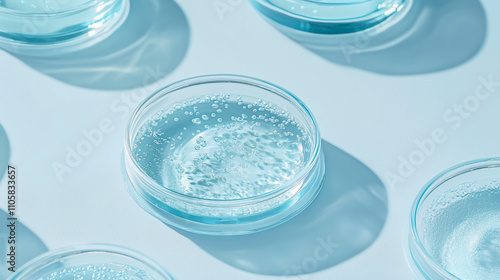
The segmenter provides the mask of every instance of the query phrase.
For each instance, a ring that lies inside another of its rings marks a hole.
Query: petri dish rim
[[[364,16],[350,18],[344,19],[331,19],[333,20],[316,18],[298,14],[282,9],[270,3],[266,0],[252,0],[250,1],[255,2],[269,9],[295,19],[324,24],[346,23],[347,24],[351,23],[355,23],[364,18],[367,18],[371,13]],[[342,5],[337,3],[338,4],[325,4],[325,6],[329,6]],[[312,1],[302,0],[303,1],[311,2]],[[408,0],[403,0],[404,2]]]
[[[119,256],[131,259],[146,266],[165,278],[163,279],[173,280],[174,278],[160,265],[156,262],[142,254],[134,250],[119,246],[106,244],[90,244],[88,245],[81,245],[63,248],[45,253],[31,260],[18,269],[15,273],[8,277],[7,280],[23,280],[28,275],[51,264],[55,261],[61,260],[67,257],[76,256],[91,253],[99,253]]]
[[[428,196],[446,182],[460,175],[479,170],[489,168],[496,168],[500,167],[500,157],[496,157],[492,158],[486,158],[464,162],[449,168],[432,178],[422,189],[418,194],[417,197],[412,206],[410,214],[410,238],[416,246],[417,252],[413,252],[410,248],[410,253],[419,271],[425,276],[425,273],[415,259],[414,254],[417,253],[423,258],[427,265],[431,266],[432,269],[442,275],[448,277],[448,279],[461,280],[457,276],[445,269],[439,264],[435,260],[422,244],[419,234],[419,232],[416,221],[416,215],[420,209],[421,203],[425,201]]]
[[[157,192],[173,196],[176,199],[180,199],[192,203],[193,201],[209,203],[211,205],[224,206],[231,207],[236,205],[241,206],[246,203],[251,204],[262,201],[268,200],[281,194],[294,187],[299,182],[304,179],[312,172],[316,162],[319,158],[321,153],[321,139],[319,129],[316,120],[306,105],[298,98],[288,91],[280,87],[260,79],[241,75],[221,74],[205,75],[184,79],[166,86],[152,94],[139,104],[132,114],[126,126],[124,157],[132,161],[131,168],[146,182]],[[132,155],[131,143],[133,142],[135,135],[131,133],[137,126],[140,119],[155,103],[169,94],[181,89],[193,86],[214,83],[236,83],[257,87],[283,98],[292,104],[311,121],[314,134],[314,148],[308,161],[305,166],[292,180],[280,187],[272,191],[252,197],[233,199],[209,199],[191,196],[171,190],[162,186],[152,179],[140,166]]]
[[[0,7],[0,15],[3,14],[19,16],[24,17],[42,17],[61,16],[81,12],[100,2],[97,0],[90,0],[74,7],[69,8],[55,11],[32,12],[26,11],[20,11],[2,7]],[[114,4],[120,0],[111,0],[110,3]]]
[[[340,39],[346,35],[358,34],[366,31],[370,29],[379,27],[382,31],[396,23],[407,14],[413,3],[413,0],[399,0],[398,6],[381,13],[374,11],[364,15],[332,19],[302,15],[299,13],[295,13],[274,5],[267,0],[249,0],[252,5],[266,20],[270,22],[287,35],[291,35],[292,38],[309,43],[309,41],[315,41],[319,38],[307,38],[307,36],[313,35],[322,37],[332,35]],[[334,3],[324,4],[322,5],[331,7],[344,4]],[[298,1],[314,2],[310,0],[300,0]],[[295,35],[294,32],[300,32]]]

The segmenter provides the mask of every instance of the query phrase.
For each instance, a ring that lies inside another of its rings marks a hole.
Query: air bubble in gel
[[[125,265],[109,263],[108,264],[94,265],[86,265],[62,268],[40,277],[35,280],[156,280],[144,271],[134,267]]]
[[[484,279],[500,279],[500,184],[496,181],[490,182],[478,182],[466,183],[437,197],[426,212],[426,231],[423,239],[426,247],[441,266],[461,279],[475,280]]]

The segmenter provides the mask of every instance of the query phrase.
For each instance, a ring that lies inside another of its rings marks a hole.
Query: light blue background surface
[[[19,168],[18,218],[51,249],[84,243],[108,243],[126,246],[139,251],[157,261],[179,279],[280,279],[297,265],[302,272],[313,271],[289,279],[411,279],[404,251],[410,207],[420,188],[437,173],[453,165],[469,160],[500,155],[500,85],[492,88],[493,93],[459,123],[453,105],[470,101],[484,76],[500,82],[500,2],[492,0],[419,1],[423,8],[412,23],[404,28],[400,39],[382,47],[374,36],[356,38],[343,44],[350,52],[312,51],[285,36],[262,19],[246,1],[212,0],[201,1],[179,0],[177,5],[169,0],[139,4],[133,0],[131,17],[119,31],[100,45],[80,53],[53,59],[24,58],[0,51],[0,123],[8,138],[3,137],[0,129],[0,165],[9,160]],[[251,236],[223,238],[198,236],[176,231],[164,225],[140,209],[126,192],[120,169],[124,130],[129,113],[145,95],[164,85],[187,77],[216,73],[242,74],[268,80],[293,92],[308,105],[318,120],[324,142],[327,166],[325,187],[316,201],[298,217],[275,229]],[[104,121],[112,127],[82,160],[60,179],[52,168],[55,162],[65,164],[69,149],[74,149],[86,139],[84,131],[97,130]],[[435,129],[444,133],[444,140],[412,170],[398,173],[401,160],[418,154],[418,142],[431,137]],[[337,246],[323,250],[320,259],[315,252],[328,240]],[[388,172],[401,176],[403,182],[391,183],[387,176]],[[6,202],[2,193],[1,208],[6,210]],[[217,6],[228,10],[217,13]],[[7,186],[4,175],[0,185]]]

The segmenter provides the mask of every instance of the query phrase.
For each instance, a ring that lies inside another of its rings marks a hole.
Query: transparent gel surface
[[[426,229],[422,240],[424,245],[436,261],[445,269],[461,279],[475,280],[500,279],[500,184],[497,180],[487,182],[476,182],[464,184],[437,197],[427,211],[425,219]]]
[[[241,96],[234,96],[223,94],[188,100],[158,112],[143,124],[136,135],[132,150],[133,155],[140,167],[159,184],[175,192],[198,198],[227,200],[253,197],[273,191],[290,182],[308,162],[312,141],[310,135],[291,115],[274,104]]]
[[[56,270],[48,274],[35,278],[38,280],[155,280],[155,278],[149,275],[144,271],[134,267],[120,264],[108,263],[109,264],[77,266],[62,268],[60,270]]]
[[[54,12],[62,10],[66,10],[72,8],[77,7],[87,2],[91,2],[88,0],[0,0],[0,7],[2,7],[13,10],[25,12],[41,13],[46,12]]]
[[[315,19],[330,20],[339,20],[360,18],[379,11],[383,11],[388,15],[394,13],[397,9],[402,1],[400,0],[367,0],[363,1],[355,0],[266,0],[270,3],[290,13]]]

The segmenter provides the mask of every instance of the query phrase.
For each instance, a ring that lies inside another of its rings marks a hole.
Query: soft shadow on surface
[[[241,236],[206,236],[180,231],[179,232],[193,241],[204,250],[220,260],[234,267],[253,273],[269,275],[297,275],[310,273],[326,269],[344,261],[358,254],[370,246],[375,240],[381,231],[386,220],[388,210],[386,189],[378,177],[367,167],[359,161],[328,142],[322,141],[326,163],[326,171],[324,187],[312,204],[300,214],[291,220],[274,228],[258,233]]]
[[[73,85],[93,89],[116,90],[129,89],[147,86],[168,75],[181,63],[189,47],[190,33],[188,22],[185,15],[179,6],[172,0],[130,0],[131,5],[129,14],[122,26],[108,38],[94,46],[84,50],[55,57],[40,58],[17,56],[22,60],[35,69],[58,80]]]
[[[10,146],[7,134],[1,124],[0,125],[0,180],[2,179],[6,171],[10,156]]]
[[[7,255],[11,245],[16,245],[16,269],[30,260],[48,250],[42,241],[31,231],[19,221],[15,221],[16,225],[16,244],[10,244],[8,243],[10,232],[9,224],[7,219],[11,216],[3,210],[0,210],[0,221],[2,229],[0,231],[0,279],[5,279],[11,274],[8,270]],[[1,124],[0,127],[0,181],[5,174],[8,163],[9,165],[10,150],[8,138],[6,133]],[[7,195],[2,194],[0,197],[3,199],[7,199]],[[1,190],[7,192],[6,187]]]
[[[414,0],[406,15],[400,19],[396,16],[377,27],[350,35],[345,36],[304,34],[273,24],[284,33],[313,52],[331,62],[387,75],[410,75],[436,72],[456,67],[468,61],[478,53],[483,45],[487,34],[487,24],[485,11],[479,0]]]
[[[48,249],[38,236],[32,232],[32,231],[19,221],[16,221],[16,271],[23,265],[32,259],[48,251]],[[4,230],[0,231],[0,278],[5,279],[11,274],[7,269],[9,266],[6,259],[8,251],[11,245],[7,242],[10,230]],[[9,229],[5,226],[8,225],[7,218],[10,217],[7,213],[0,209],[0,220],[2,223],[2,227]]]

